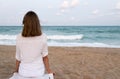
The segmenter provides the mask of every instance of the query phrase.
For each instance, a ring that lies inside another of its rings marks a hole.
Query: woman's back
[[[16,42],[17,46],[16,44],[17,48],[17,51],[15,52],[18,52],[18,57],[17,57],[20,61],[21,59],[21,62],[27,63],[32,62],[38,58],[43,58],[41,57],[45,56],[45,53],[47,55],[48,54],[47,45],[47,38],[45,34],[40,35],[42,36],[29,37],[25,37],[21,36],[21,35],[20,33],[17,37],[17,44]]]
[[[16,59],[20,60],[22,65],[20,65],[19,73],[22,75],[27,77],[27,76],[26,74],[30,73],[28,74],[32,73],[31,75],[33,74],[33,76],[37,76],[35,75],[34,74],[34,73],[38,73],[40,76],[41,71],[45,71],[44,70],[44,66],[43,63],[44,65],[43,61],[43,57],[48,55],[47,40],[47,38],[45,34],[40,35],[42,36],[28,37],[23,37],[20,33],[17,37],[16,50]],[[31,69],[36,71],[39,70],[38,72],[37,72],[32,71],[31,73]],[[28,72],[28,68],[29,70],[29,72]],[[44,72],[42,72],[43,75]],[[28,73],[24,73],[26,72],[27,72]],[[27,70],[27,71],[24,71],[26,70]]]

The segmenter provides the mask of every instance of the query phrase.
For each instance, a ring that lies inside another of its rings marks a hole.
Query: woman
[[[38,78],[40,79],[40,77],[44,77],[45,75],[45,69],[48,74],[51,74],[52,72],[49,66],[48,53],[47,41],[47,37],[46,35],[42,33],[41,28],[38,17],[36,13],[32,11],[27,12],[23,19],[23,25],[24,25],[22,33],[17,36],[16,45],[16,69],[14,74],[12,78],[9,79],[14,79],[16,77],[18,79],[19,77],[24,78],[30,78],[34,79],[33,78],[37,79]]]

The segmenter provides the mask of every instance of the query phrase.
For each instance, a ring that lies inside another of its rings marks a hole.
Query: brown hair
[[[23,19],[23,23],[24,27],[23,26],[22,36],[27,37],[40,36],[42,34],[41,27],[39,20],[39,19],[36,13],[32,11],[30,11],[26,13]]]

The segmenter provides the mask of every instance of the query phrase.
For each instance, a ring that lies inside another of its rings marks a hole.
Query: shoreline
[[[120,72],[119,68],[120,70],[120,48],[113,48],[89,47],[65,47],[49,46],[49,58],[51,69],[56,73],[55,78],[56,79],[119,79]],[[15,45],[11,46],[7,45],[0,45],[0,79],[7,79],[11,76],[13,71],[14,71],[15,67]]]
[[[120,49],[120,47],[106,47],[94,46],[47,46],[50,47],[56,47],[65,48],[63,47],[68,48],[103,48],[112,49],[116,48],[114,49]],[[13,47],[17,45],[0,45],[1,46],[13,46]]]

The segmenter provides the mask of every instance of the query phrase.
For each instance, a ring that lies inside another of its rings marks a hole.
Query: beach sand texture
[[[95,48],[89,47],[49,47],[49,58],[51,69],[56,73],[55,78],[56,79],[120,79],[120,48]],[[14,71],[15,67],[15,46],[2,46],[1,44],[0,49],[0,79],[7,79],[11,76],[13,71]]]

